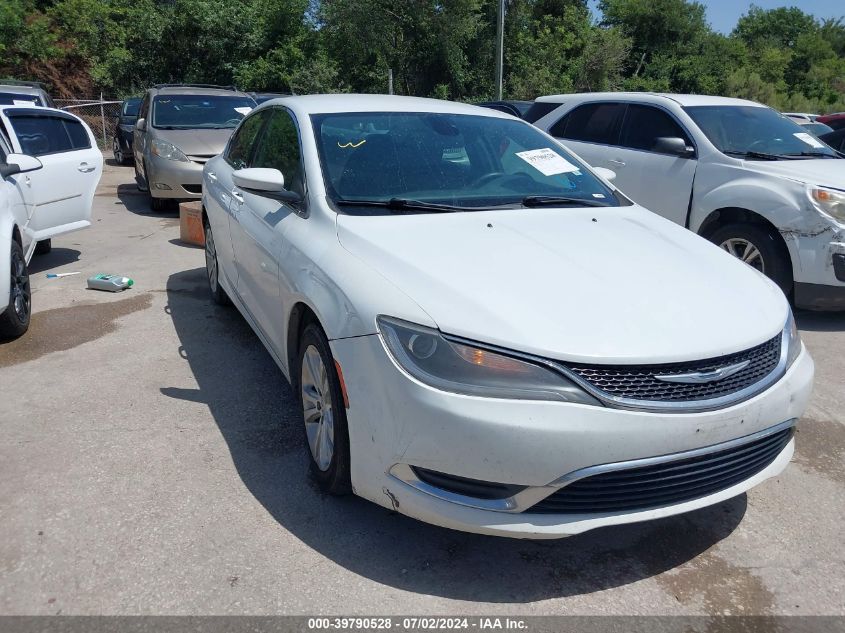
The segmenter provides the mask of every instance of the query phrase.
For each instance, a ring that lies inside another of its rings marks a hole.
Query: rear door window
[[[675,137],[684,139],[689,147],[693,144],[684,130],[669,114],[658,108],[652,106],[632,104],[628,106],[622,129],[620,145],[627,148],[648,151],[653,151],[658,138],[665,137]]]
[[[84,127],[78,120],[58,115],[40,113],[7,111],[7,115],[13,131],[21,146],[23,153],[35,156],[40,156],[83,149],[87,149],[91,147],[90,139]]]
[[[618,103],[592,103],[577,107],[552,126],[549,131],[552,136],[577,141],[610,145],[617,145],[620,122],[626,105]]]

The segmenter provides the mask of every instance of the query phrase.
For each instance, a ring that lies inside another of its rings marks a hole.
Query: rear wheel
[[[209,222],[206,217],[204,224],[205,248],[205,254],[207,277],[211,294],[214,301],[220,305],[229,305],[231,301],[226,293],[219,284],[219,264],[216,251],[216,246]]]
[[[793,282],[789,255],[777,234],[767,227],[751,224],[730,224],[719,228],[710,235],[710,240],[724,250],[772,279],[787,295],[791,295]]]
[[[321,489],[325,492],[336,495],[343,495],[351,492],[349,442],[344,400],[336,368],[326,336],[317,324],[311,323],[306,326],[300,339],[297,366],[300,407],[302,408],[306,439],[309,451],[311,470]]]
[[[0,338],[12,338],[17,337],[25,333],[29,326],[31,313],[31,294],[29,277],[25,258],[21,247],[14,239],[11,244],[10,259],[10,288],[8,305],[0,317]]]

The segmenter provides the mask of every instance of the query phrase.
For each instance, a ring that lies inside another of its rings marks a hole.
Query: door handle
[[[233,188],[231,192],[232,195],[235,200],[241,205],[244,201],[243,195],[236,189],[238,188]]]
[[[82,172],[83,173],[89,173],[95,170],[95,166],[91,166],[86,162],[81,162],[78,167],[78,171]]]
[[[217,181],[217,177],[215,173],[210,171],[208,171],[207,174],[209,178],[209,180],[216,182]]]
[[[616,159],[608,159],[608,162],[618,166],[625,166],[626,162]]]

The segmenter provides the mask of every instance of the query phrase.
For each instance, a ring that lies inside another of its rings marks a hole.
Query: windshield
[[[140,105],[141,99],[132,99],[124,102],[123,109],[122,113],[124,117],[137,117]]]
[[[805,128],[770,108],[753,106],[691,106],[684,109],[713,144],[722,152],[731,155],[758,154],[749,158],[766,158],[759,155],[768,154],[772,158],[795,158],[805,156],[811,157],[821,155],[836,157],[835,153]]]
[[[31,94],[25,94],[6,92],[0,92],[0,105],[27,105],[32,104],[39,105],[43,105],[39,96]]]
[[[170,129],[186,129],[209,128],[214,129],[235,128],[242,118],[256,105],[250,97],[214,95],[160,95],[153,98],[152,119],[152,127]]]
[[[385,209],[343,203],[402,200],[449,206],[453,210],[519,205],[532,198],[526,206],[533,206],[562,198],[560,206],[617,206],[628,203],[588,171],[582,163],[532,126],[516,120],[484,116],[437,113],[398,113],[377,112],[311,115],[327,190],[344,212],[361,214],[384,213]]]

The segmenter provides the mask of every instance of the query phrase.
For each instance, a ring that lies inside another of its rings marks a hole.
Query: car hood
[[[338,237],[341,245],[409,295],[445,333],[559,360],[604,362],[655,363],[710,358],[750,348],[775,336],[785,325],[789,307],[781,291],[762,275],[693,233],[637,206],[619,208],[510,210],[485,212],[376,216],[338,215]]]
[[[170,142],[188,156],[213,156],[221,153],[234,129],[202,129],[168,130],[157,129],[156,138]]]
[[[845,159],[810,159],[806,160],[766,161],[746,161],[746,165],[759,172],[773,174],[793,180],[812,185],[829,186],[836,188],[845,188]]]

